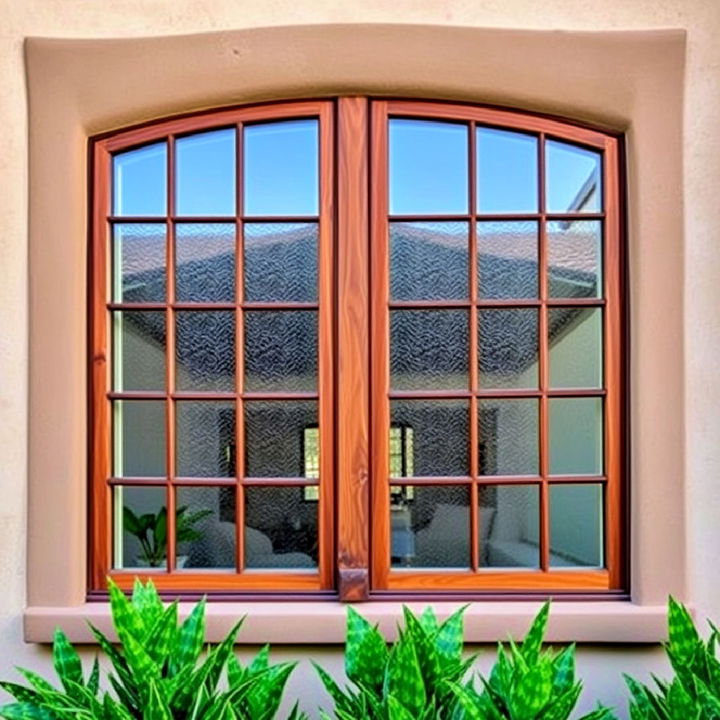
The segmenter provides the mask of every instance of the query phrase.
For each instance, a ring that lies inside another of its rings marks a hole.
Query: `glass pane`
[[[153,224],[127,223],[114,226],[113,251],[113,301],[118,302],[166,302],[166,224]]]
[[[550,565],[554,567],[603,567],[603,487],[598,484],[559,484],[550,486]]]
[[[478,174],[477,195],[477,205],[479,213],[506,213],[537,212],[538,204],[537,138],[526,134],[489,128],[478,128],[476,145]]]
[[[468,313],[464,310],[397,310],[390,312],[390,354],[391,388],[396,389],[419,389],[428,390],[468,388],[469,343],[468,330]]]
[[[478,279],[479,295],[483,299],[538,298],[538,224],[532,221],[502,222],[481,222],[477,224],[479,258],[478,263]]]
[[[422,120],[392,119],[389,123],[389,170],[390,214],[411,214],[466,213],[468,209],[468,127],[462,124]]]
[[[244,267],[245,277],[244,296],[246,301],[312,302],[318,299],[318,227],[316,223],[296,224],[271,223],[267,224],[249,223],[244,226]]]
[[[235,215],[236,199],[236,174],[235,170],[236,150],[236,132],[234,128],[198,133],[178,139],[176,143],[176,211],[178,215],[191,216],[218,216]]]
[[[153,477],[166,475],[166,401],[118,400],[113,403],[114,452],[113,450],[114,477]]]
[[[246,401],[244,405],[245,409],[245,429],[246,477],[303,477],[305,469],[303,443],[305,428],[318,426],[317,401],[279,401],[275,402],[255,401]]]
[[[181,477],[233,477],[236,472],[236,461],[235,403],[231,402],[201,401],[177,401],[176,406],[176,425],[177,429],[176,450],[176,474]]]
[[[600,211],[602,202],[601,157],[599,153],[562,142],[547,140],[546,145],[546,197],[547,213],[569,213],[596,212]]]
[[[304,477],[309,478],[320,478],[320,445],[319,428],[315,426],[312,427],[305,427],[303,435],[303,459]],[[313,499],[318,499],[317,490],[317,486],[307,486],[305,496],[316,494]]]
[[[166,569],[167,557],[167,528],[166,489],[161,487],[114,486],[113,491],[113,565],[114,569],[145,568]]]
[[[538,310],[531,308],[526,309],[491,309],[479,311],[479,373],[480,387],[486,389],[522,389],[538,387]]]
[[[200,391],[233,392],[235,388],[235,313],[231,311],[177,311],[176,316],[176,388],[181,391]]]
[[[479,405],[479,470],[481,475],[537,475],[539,471],[539,405],[537,399],[481,399]]]
[[[597,221],[584,221],[566,222],[548,222],[548,288],[550,297],[602,297],[602,236],[601,223]]]
[[[318,502],[306,500],[303,487],[248,487],[245,491],[245,567],[254,569],[277,568],[316,568],[318,564]]]
[[[245,391],[314,391],[317,387],[317,371],[318,367],[317,352],[318,339],[317,328],[317,311],[247,311],[245,315]]]
[[[595,475],[603,473],[603,415],[602,398],[587,397],[585,398],[551,398],[549,402],[550,442],[550,474],[586,474]]]
[[[244,199],[246,215],[267,216],[318,215],[319,176],[318,122],[315,118],[258,124],[244,127]]]
[[[161,216],[166,214],[167,200],[167,149],[165,141],[117,154],[113,158],[113,214],[121,216]]]
[[[233,302],[235,295],[235,224],[212,224],[178,223],[176,227],[176,297],[179,302]]]
[[[602,312],[601,308],[566,307],[549,309],[549,354],[550,386],[554,388],[602,388],[603,376],[602,350],[603,346]]]
[[[502,485],[498,486],[480,486],[479,491],[479,563],[481,568],[511,568],[515,567],[536,568],[540,567],[539,544],[539,488],[534,485]]]
[[[176,497],[176,567],[192,569],[199,568],[236,568],[235,487],[207,487],[178,487]]]
[[[415,476],[465,476],[469,474],[469,407],[467,401],[451,400],[402,400],[391,402],[391,425],[408,428],[411,432],[413,439],[412,443],[413,453],[408,459],[412,464]]]
[[[161,311],[118,311],[113,313],[113,390],[118,391],[135,391],[139,390],[164,391],[166,386],[165,370],[166,346],[166,314]]]
[[[397,300],[430,300],[468,298],[468,224],[462,222],[414,223],[392,222],[390,226],[390,274],[391,298]]]
[[[468,568],[470,564],[469,537],[470,533],[469,488],[456,486],[391,486],[391,520],[391,567],[434,568]]]

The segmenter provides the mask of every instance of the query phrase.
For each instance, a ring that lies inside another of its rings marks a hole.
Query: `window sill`
[[[340,603],[298,602],[239,602],[209,604],[207,611],[207,633],[209,641],[219,641],[239,617],[248,616],[238,636],[238,644],[336,644],[344,642],[346,607]],[[631,602],[600,601],[596,602],[556,602],[552,610],[547,639],[554,642],[625,643],[656,643],[666,638],[666,605],[641,606]],[[51,642],[54,629],[60,625],[72,641],[78,643],[95,643],[87,625],[88,620],[106,633],[111,633],[112,627],[109,605],[105,603],[86,603],[71,607],[28,606],[24,614],[24,638],[26,642],[41,643]],[[522,637],[541,604],[533,602],[487,602],[471,604],[465,613],[465,640],[470,643],[494,642],[507,636]],[[402,604],[398,602],[373,602],[354,605],[369,621],[379,624],[386,637],[393,638],[396,633],[396,623],[400,620]],[[445,617],[462,604],[454,602],[432,602],[440,617]],[[185,618],[193,603],[181,603],[180,616]],[[429,603],[407,603],[411,608],[420,610]]]

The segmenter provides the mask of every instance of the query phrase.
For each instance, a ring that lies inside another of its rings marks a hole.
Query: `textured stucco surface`
[[[232,2],[225,0],[119,0],[109,3],[98,0],[0,0],[0,116],[4,120],[0,141],[0,441],[0,677],[7,677],[15,663],[43,669],[49,667],[47,650],[21,641],[21,617],[25,602],[25,544],[26,534],[28,311],[28,167],[26,86],[22,46],[25,37],[110,38],[184,34],[275,25],[379,22],[554,30],[639,30],[674,28],[687,30],[684,118],[684,338],[676,352],[685,352],[684,417],[677,420],[678,433],[685,433],[685,459],[689,593],[699,614],[720,617],[720,577],[715,555],[720,539],[720,482],[720,388],[715,364],[720,351],[720,255],[717,242],[720,217],[717,189],[720,178],[720,134],[716,130],[720,107],[720,4],[714,0],[609,0],[603,4],[574,0],[529,0],[420,2],[411,0],[357,2],[322,0],[294,3],[287,0]],[[622,703],[621,670],[645,677],[650,671],[665,671],[660,651],[648,646],[612,647],[594,645],[581,648],[578,668],[587,676],[587,706],[594,695],[610,703]],[[341,672],[338,651],[327,647],[278,650],[277,657],[317,657]],[[294,677],[290,689],[305,696],[308,708],[317,685],[306,661]],[[48,358],[46,370],[49,378],[56,370]],[[490,661],[490,653],[483,653],[483,665]]]

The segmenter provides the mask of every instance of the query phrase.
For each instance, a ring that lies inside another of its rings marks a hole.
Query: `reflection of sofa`
[[[415,534],[415,554],[413,565],[419,567],[456,567],[467,568],[470,562],[469,543],[469,510],[467,506],[444,504],[438,504],[428,525]],[[495,512],[494,508],[481,506],[479,510],[480,535],[481,547],[486,547],[492,527]]]
[[[200,539],[187,544],[188,556],[187,568],[209,567],[214,568],[235,568],[235,535],[236,527],[234,523],[212,518],[197,530],[203,534]],[[313,568],[317,565],[310,556],[300,552],[278,553],[274,552],[271,539],[259,530],[251,527],[245,527],[245,567],[262,569],[269,568]]]

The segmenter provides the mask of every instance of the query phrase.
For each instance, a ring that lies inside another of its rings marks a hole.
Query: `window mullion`
[[[369,288],[368,195],[368,104],[367,98],[345,97],[338,101],[337,163],[338,177],[337,297],[339,309],[337,328],[337,507],[337,555],[338,589],[340,598],[346,601],[367,599],[369,590],[369,500],[369,436],[370,416],[369,393],[369,329],[368,298]]]

